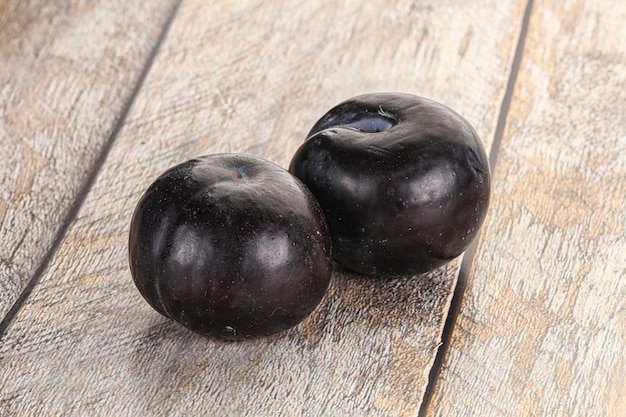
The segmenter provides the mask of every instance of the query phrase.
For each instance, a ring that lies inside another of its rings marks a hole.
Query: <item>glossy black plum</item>
[[[281,167],[259,158],[237,154],[217,154],[194,159],[172,168],[163,174],[150,186],[137,205],[131,223],[129,241],[129,259],[132,276],[140,292],[150,305],[163,315],[179,322],[193,331],[223,339],[240,339],[277,333],[299,323],[314,310],[327,290],[332,271],[331,244],[323,213],[313,196],[301,182]]]
[[[304,182],[316,197],[325,214],[332,239],[334,259],[346,268],[365,274],[393,276],[405,276],[422,273],[440,266],[461,254],[477,234],[485,218],[490,198],[490,171],[487,157],[479,137],[467,121],[451,109],[434,101],[409,94],[375,93],[355,97],[334,107],[316,123],[291,161],[290,171]]]

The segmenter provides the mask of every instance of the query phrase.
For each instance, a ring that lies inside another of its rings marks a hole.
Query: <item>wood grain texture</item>
[[[626,158],[626,32],[622,29],[626,18],[626,3],[617,0],[602,2],[572,0],[561,2],[535,1],[521,68],[495,172],[492,210],[478,248],[466,295],[429,414],[436,416],[626,416]]]
[[[5,1],[0,4],[0,128],[0,242],[0,321],[17,300],[50,249],[71,207],[111,134],[135,85],[165,21],[171,11],[173,1],[150,2],[132,1],[63,1],[33,0],[29,1]]]
[[[524,2],[399,1],[392,9],[384,0],[361,2],[211,2],[191,0],[183,2],[166,40],[91,191],[47,271],[16,318],[0,346],[1,411],[8,413],[51,413],[115,415],[365,415],[370,416],[415,415],[419,407],[444,320],[458,266],[457,262],[418,279],[372,280],[338,271],[323,303],[302,325],[277,337],[240,343],[223,343],[196,336],[158,315],[143,301],[132,283],[127,262],[127,231],[134,206],[147,186],[166,168],[198,155],[217,152],[247,152],[286,166],[312,124],[333,104],[366,91],[404,91],[429,96],[448,104],[467,117],[489,145],[495,127],[519,31]]]

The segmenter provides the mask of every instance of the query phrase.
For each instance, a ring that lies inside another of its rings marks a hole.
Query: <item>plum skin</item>
[[[326,292],[332,272],[331,243],[323,213],[312,195],[301,182],[279,166],[259,158],[237,154],[216,154],[193,159],[168,170],[155,180],[139,201],[132,218],[129,236],[129,260],[132,277],[141,294],[155,310],[196,332],[221,339],[236,340],[278,333],[298,324],[314,310]]]
[[[490,171],[488,159],[481,141],[472,126],[461,116],[449,108],[432,100],[408,94],[392,93],[373,93],[354,97],[334,107],[315,124],[292,159],[289,170],[307,185],[317,199],[325,214],[332,239],[334,260],[348,269],[367,275],[406,276],[424,273],[440,266],[459,256],[476,236],[486,216],[490,197]]]

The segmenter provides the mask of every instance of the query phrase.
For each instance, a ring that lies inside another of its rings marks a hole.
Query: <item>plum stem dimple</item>
[[[346,126],[353,128],[365,133],[376,133],[388,130],[395,124],[395,120],[385,113],[380,112],[375,115],[366,115],[363,117],[358,118],[349,122]]]
[[[232,176],[234,180],[239,181],[239,180],[248,179],[248,176],[246,171],[244,167],[236,166],[232,168],[231,173]]]
[[[384,110],[383,110],[382,106],[379,106],[378,111],[378,113],[382,116],[392,120],[396,121],[396,118],[392,114],[387,112]]]
[[[327,129],[338,128],[346,128],[356,130],[365,133],[377,133],[385,131],[389,129],[398,123],[397,117],[379,107],[377,112],[367,110],[339,115],[316,125],[309,133],[309,137],[317,133]]]

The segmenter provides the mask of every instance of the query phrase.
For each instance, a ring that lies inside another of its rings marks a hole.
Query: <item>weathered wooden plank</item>
[[[52,246],[77,195],[83,186],[110,136],[137,82],[144,65],[172,8],[174,1],[151,2],[131,1],[4,1],[0,6],[0,121],[0,194],[0,322],[18,298]]]
[[[487,142],[493,135],[524,8],[524,1],[479,1],[468,4],[452,1],[397,2],[392,9],[385,0],[358,2],[220,2],[184,1],[158,57],[98,178],[47,271],[9,329],[0,348],[0,379],[3,385],[0,406],[6,413],[56,412],[121,415],[174,415],[197,414],[234,415],[414,415],[419,407],[457,271],[457,262],[419,279],[373,280],[337,272],[328,295],[311,317],[295,329],[277,337],[240,343],[221,343],[197,336],[162,318],[143,301],[131,281],[127,263],[127,231],[134,206],[149,183],[167,167],[203,153],[235,151],[263,156],[285,166],[315,120],[334,104],[353,95],[372,90],[394,90],[418,93],[443,101],[464,114]]]
[[[626,32],[622,29],[626,18],[626,3],[617,0],[601,2],[573,0],[558,3],[535,0],[520,72],[495,172],[492,211],[477,251],[473,271],[429,415],[442,416],[626,416],[626,199]]]

